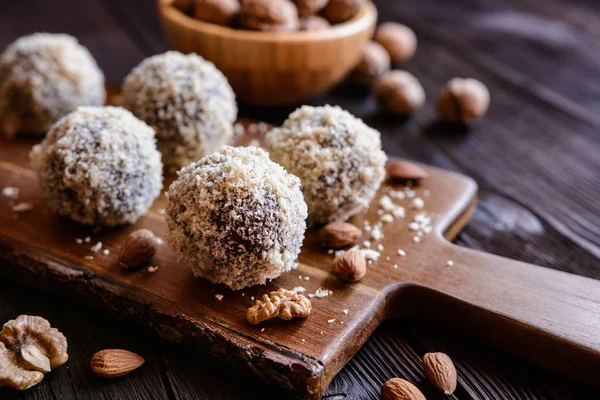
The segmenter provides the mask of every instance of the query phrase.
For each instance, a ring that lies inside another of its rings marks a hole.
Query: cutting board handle
[[[531,361],[588,384],[600,385],[600,282],[587,278],[467,249],[445,242],[441,252],[445,260],[451,260],[451,265],[442,264],[425,273],[415,285],[406,285],[405,294],[411,297],[410,301],[418,305],[412,310],[418,313],[426,312],[429,316],[469,335],[481,338],[488,344],[506,349]]]

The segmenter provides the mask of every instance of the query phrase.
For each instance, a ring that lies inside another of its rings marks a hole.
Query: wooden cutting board
[[[318,399],[336,374],[358,350],[382,320],[407,315],[418,315],[436,320],[449,329],[457,330],[589,384],[600,385],[600,282],[459,247],[449,242],[468,221],[476,202],[476,185],[470,178],[451,172],[429,167],[430,177],[414,189],[425,202],[425,210],[433,216],[432,231],[416,244],[408,225],[419,211],[410,209],[410,199],[394,201],[407,209],[406,217],[383,226],[384,238],[370,246],[384,245],[379,259],[370,266],[364,280],[354,284],[344,283],[328,272],[333,258],[323,246],[316,230],[308,230],[297,270],[287,273],[269,284],[235,292],[201,279],[195,279],[187,266],[179,263],[167,244],[161,245],[152,265],[160,267],[154,274],[147,270],[125,271],[116,264],[119,248],[128,234],[137,228],[148,228],[162,238],[165,224],[161,211],[166,205],[164,194],[157,200],[149,213],[134,225],[115,229],[92,229],[55,215],[44,203],[34,174],[28,166],[28,153],[36,139],[21,139],[12,142],[0,141],[0,188],[8,186],[19,188],[18,200],[0,196],[0,272],[3,276],[55,292],[63,292],[112,312],[121,318],[143,324],[165,339],[186,344],[224,360],[237,369],[248,372],[298,398]],[[252,298],[281,287],[290,289],[303,286],[308,294],[323,289],[332,291],[327,297],[312,298],[313,310],[307,319],[287,321],[274,320],[252,327],[245,320],[246,309],[253,304]],[[385,183],[368,211],[353,218],[351,222],[362,228],[367,220],[373,225],[379,220],[379,197],[403,186]],[[22,202],[32,204],[34,209],[23,213],[13,212],[13,206]],[[95,253],[89,249],[99,241],[103,249]],[[238,145],[257,138],[246,134]],[[398,248],[407,252],[404,257],[398,255]],[[90,242],[76,243],[88,236]]]

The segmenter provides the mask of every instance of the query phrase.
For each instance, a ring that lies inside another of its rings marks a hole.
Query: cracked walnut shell
[[[63,364],[68,360],[67,341],[63,334],[56,329],[51,327],[49,322],[43,318],[35,316],[22,315],[7,322],[0,333],[0,387],[8,386],[18,390],[25,390],[39,383],[47,372]]]
[[[273,291],[268,294],[264,294],[260,300],[256,300],[255,305],[251,307],[247,310],[246,318],[251,325],[255,325],[272,318],[278,318],[284,320],[289,320],[293,318],[304,318],[310,314],[312,307],[310,300],[303,295],[293,291],[287,290],[282,288],[276,291]]]

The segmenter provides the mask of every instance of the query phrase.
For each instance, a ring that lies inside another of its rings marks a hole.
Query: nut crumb
[[[393,267],[394,270],[397,270],[398,269],[398,265],[396,264],[394,264]]]
[[[309,297],[313,298],[314,297],[319,298],[323,298],[328,296],[332,294],[333,293],[331,290],[319,288],[315,293],[309,294]]]
[[[330,319],[326,322],[329,324],[331,324],[335,322],[337,320],[335,319]]]
[[[12,207],[12,211],[15,213],[23,213],[31,211],[35,207],[30,203],[22,202]]]
[[[413,240],[414,243],[419,243],[421,240],[422,239],[418,236],[414,236],[412,240]]]
[[[152,273],[156,272],[159,268],[158,266],[149,266],[147,269],[148,272]]]
[[[447,266],[449,267],[454,265],[454,262],[452,260],[448,260],[446,264],[446,266]]]
[[[2,190],[2,195],[9,198],[13,199],[17,199],[18,198],[19,190],[18,188],[12,187],[4,187]]]
[[[342,310],[343,312],[343,314],[348,315],[348,311],[350,310],[347,309]]]
[[[98,242],[90,248],[90,251],[95,252],[97,252],[102,249],[103,245],[101,241]]]
[[[85,236],[84,242],[86,243],[90,243],[91,239],[88,235],[86,238]]]
[[[80,238],[76,238],[75,241],[77,244],[82,244],[83,242],[84,241]]]
[[[261,328],[260,332],[264,332],[265,330],[265,328]]]
[[[225,297],[221,294],[216,294],[215,297],[215,298],[220,301]]]
[[[295,287],[291,290],[298,293],[303,293],[307,290],[304,287],[300,286],[296,287]]]
[[[110,255],[110,250],[108,249],[104,249],[103,252],[104,255]]]

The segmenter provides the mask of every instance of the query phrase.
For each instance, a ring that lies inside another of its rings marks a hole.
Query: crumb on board
[[[448,260],[446,264],[446,266],[447,266],[449,267],[454,265],[454,262],[452,260]]]
[[[102,249],[103,245],[101,241],[98,242],[90,248],[90,251],[95,252],[97,252]]]
[[[91,242],[91,238],[88,236],[84,238],[84,242],[86,243],[90,243]]]
[[[343,314],[348,315],[348,311],[350,311],[348,309],[344,309],[343,311],[342,309]]]
[[[14,199],[18,199],[19,189],[15,187],[4,187],[2,190],[2,195],[9,198]]]
[[[308,295],[311,298],[315,297],[318,298],[323,298],[328,296],[332,294],[333,293],[331,290],[319,288],[315,293],[312,293]]]
[[[94,260],[94,256],[90,255],[86,255],[84,258],[84,259],[89,260]]]
[[[305,288],[301,286],[296,286],[298,287],[295,287],[291,290],[298,293],[302,293],[306,291],[306,289]]]
[[[75,241],[77,244],[81,244],[83,243],[83,239],[79,238],[76,238]]]
[[[331,324],[335,322],[337,320],[335,319],[330,319],[326,322],[329,324]]]
[[[147,269],[147,271],[151,273],[155,273],[159,268],[158,266],[149,266]]]
[[[265,328],[261,328],[260,332],[264,332],[265,330]]]
[[[215,297],[215,298],[220,301],[225,297],[221,294],[216,294]]]
[[[12,207],[12,211],[15,213],[23,213],[31,211],[34,207],[33,204],[25,202],[21,202]]]
[[[104,255],[110,255],[110,250],[108,249],[104,249],[103,252]]]

